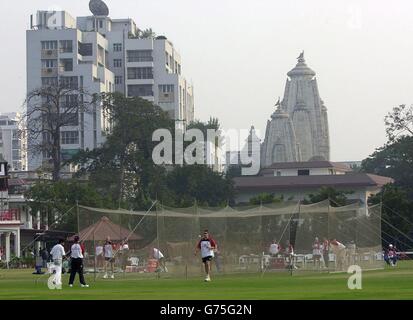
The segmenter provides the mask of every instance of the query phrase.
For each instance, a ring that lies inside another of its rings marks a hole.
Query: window
[[[153,79],[153,71],[151,67],[146,67],[142,68],[128,68],[128,79]]]
[[[122,44],[120,43],[115,43],[113,46],[113,51],[116,52],[121,52],[122,50]]]
[[[7,120],[0,120],[0,126],[7,125]],[[1,131],[0,133],[1,135]]]
[[[153,96],[153,89],[152,85],[128,85],[128,96],[131,97],[136,97]]]
[[[42,86],[48,87],[49,86],[57,86],[58,84],[58,78],[56,77],[42,77]]]
[[[114,59],[113,64],[114,67],[117,68],[121,68],[122,66],[122,60],[120,59]]]
[[[60,77],[60,82],[61,86],[65,87],[66,88],[77,89],[78,87],[78,77],[74,76],[75,77]]]
[[[79,48],[78,53],[83,56],[93,56],[93,44],[91,43],[80,43],[79,41]]]
[[[61,141],[62,145],[73,144],[78,144],[79,142],[79,135],[78,131],[62,131],[61,134]]]
[[[127,52],[127,56],[128,62],[148,62],[153,61],[152,50],[128,50]]]
[[[169,66],[169,55],[166,51],[166,65]]]
[[[19,131],[17,130],[13,130],[12,135],[12,139],[18,139],[19,137]]]
[[[310,174],[310,170],[306,169],[304,170],[298,170],[298,176],[309,176]]]
[[[69,40],[64,40],[60,41],[60,48],[62,53],[69,53],[73,52],[73,41]]]
[[[103,20],[99,20],[99,28],[101,28],[102,30],[103,26]]]
[[[164,103],[169,103],[174,102],[174,85],[159,85],[159,102]]]
[[[281,172],[282,171],[276,171],[275,174],[275,176],[279,176],[278,177],[282,175]]]
[[[42,61],[42,68],[56,68],[57,66],[57,60],[55,59],[45,59],[43,60]]]
[[[76,108],[79,106],[78,95],[73,95],[73,94],[71,95],[65,95],[62,99],[61,103],[61,107],[65,109],[70,108]]]
[[[57,41],[42,41],[41,44],[43,50],[56,50],[58,45],[57,46]]]
[[[159,85],[159,91],[161,91],[163,93],[169,93],[174,92],[174,85]]]
[[[61,114],[60,118],[60,122],[65,126],[78,126],[79,124],[79,115],[76,111],[76,113],[71,113]]]
[[[12,156],[13,160],[19,160],[21,158],[21,154],[20,150],[12,150]]]
[[[20,149],[21,147],[21,145],[20,140],[12,140],[12,149]]]
[[[73,59],[62,59],[60,60],[61,68],[62,68],[64,72],[68,72],[73,71]]]
[[[121,76],[115,76],[115,84],[119,85],[123,84],[123,77]]]

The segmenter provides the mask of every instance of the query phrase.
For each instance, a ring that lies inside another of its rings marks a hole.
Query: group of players
[[[329,254],[331,249],[334,252],[337,258],[338,266],[339,268],[343,262],[346,246],[340,242],[335,239],[327,240],[329,239],[325,238],[321,242],[317,236],[312,245],[312,255],[314,263],[314,267],[319,268],[323,267],[328,269],[329,265]],[[269,248],[269,253],[272,258],[284,257],[288,268],[297,268],[294,262],[296,257],[293,246],[288,240],[284,249],[275,239],[271,244]]]
[[[54,246],[51,252],[55,269],[55,273],[54,284],[61,289],[62,260],[70,254],[71,265],[69,282],[69,286],[72,287],[77,272],[82,287],[89,287],[85,281],[83,273],[83,260],[85,252],[84,246],[80,244],[79,236],[75,236],[73,245],[71,247],[70,252],[66,255],[63,245],[65,240],[59,240],[58,244]],[[343,244],[335,239],[328,240],[326,237],[321,241],[316,237],[312,246],[312,251],[314,266],[328,268],[329,262],[329,255],[330,249],[336,256],[339,269],[344,262],[346,249],[355,249],[355,244],[354,248],[350,248],[353,244],[348,245],[348,248]],[[214,253],[217,249],[217,243],[210,235],[208,230],[205,230],[202,235],[196,246],[194,254],[196,255],[200,252],[206,276],[204,281],[211,282],[211,263],[214,258]],[[105,271],[104,278],[108,278],[108,273],[107,271],[109,264],[111,268],[111,278],[114,279],[114,264],[116,252],[121,251],[124,256],[129,249],[128,243],[125,239],[118,248],[113,244],[108,236],[102,249],[98,248],[96,255],[103,255],[105,259]],[[275,239],[269,247],[269,253],[272,258],[285,257],[289,267],[296,268],[294,261],[295,254],[293,245],[288,240],[284,249]],[[398,259],[397,250],[391,243],[384,253],[384,259],[390,266],[395,266]],[[158,249],[153,248],[153,256],[159,261],[163,260],[164,256]]]

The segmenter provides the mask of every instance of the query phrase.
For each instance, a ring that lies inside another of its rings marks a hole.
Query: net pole
[[[328,205],[328,209],[327,226],[327,246],[328,244],[327,253],[327,261],[324,261],[324,263],[327,268],[327,272],[330,273],[329,261],[330,257],[329,254],[330,248],[330,204],[330,196],[329,198]],[[322,249],[325,250],[325,248]],[[324,259],[324,254],[323,257]]]
[[[157,240],[158,258],[158,267],[157,278],[159,281],[160,277],[160,272],[161,268],[160,263],[160,250],[159,233],[159,219],[158,210],[158,206],[156,206],[156,230]]]
[[[76,200],[77,216],[77,232],[80,237],[80,221],[79,206],[78,200]]]
[[[93,230],[93,242],[94,258],[94,281],[96,282],[97,263],[96,249],[95,240],[95,227]],[[94,224],[94,218],[93,220],[93,226]]]

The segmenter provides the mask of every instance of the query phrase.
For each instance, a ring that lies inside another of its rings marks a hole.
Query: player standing
[[[111,278],[114,279],[114,255],[113,248],[114,250],[114,245],[111,241],[109,235],[106,240],[105,244],[103,248],[105,260],[105,273],[103,277],[103,278],[107,279],[108,277],[108,273],[107,271],[109,263],[111,267]]]
[[[61,239],[60,239],[57,244],[53,247],[50,253],[52,256],[54,267],[55,272],[54,281],[53,281],[56,286],[57,290],[62,288],[62,270],[63,258],[66,254],[63,245],[65,240]]]
[[[211,262],[214,256],[214,251],[216,248],[216,244],[214,240],[209,236],[209,234],[208,230],[204,230],[203,236],[199,241],[196,247],[195,251],[195,255],[197,255],[198,251],[201,251],[201,255],[202,261],[204,265],[206,276],[205,281],[207,282],[211,281]]]

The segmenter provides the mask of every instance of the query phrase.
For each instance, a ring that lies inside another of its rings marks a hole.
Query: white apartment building
[[[193,88],[182,75],[181,59],[171,42],[164,37],[144,39],[138,38],[139,30],[132,19],[114,19],[104,16],[94,16],[73,18],[65,11],[58,12],[38,11],[37,22],[27,33],[27,93],[44,85],[62,82],[69,83],[84,89],[89,94],[118,91],[130,97],[141,97],[153,102],[169,113],[182,128],[194,118]],[[72,126],[63,128],[61,134],[61,143],[64,159],[69,158],[79,150],[94,149],[104,143],[109,124],[99,105],[95,105],[92,112],[80,113],[78,118]],[[35,170],[49,160],[43,157],[28,151],[28,170]]]
[[[22,127],[21,116],[19,113],[0,113],[0,153],[4,160],[8,163],[9,167],[9,171],[22,171],[27,170],[27,145],[26,141],[25,132]]]

